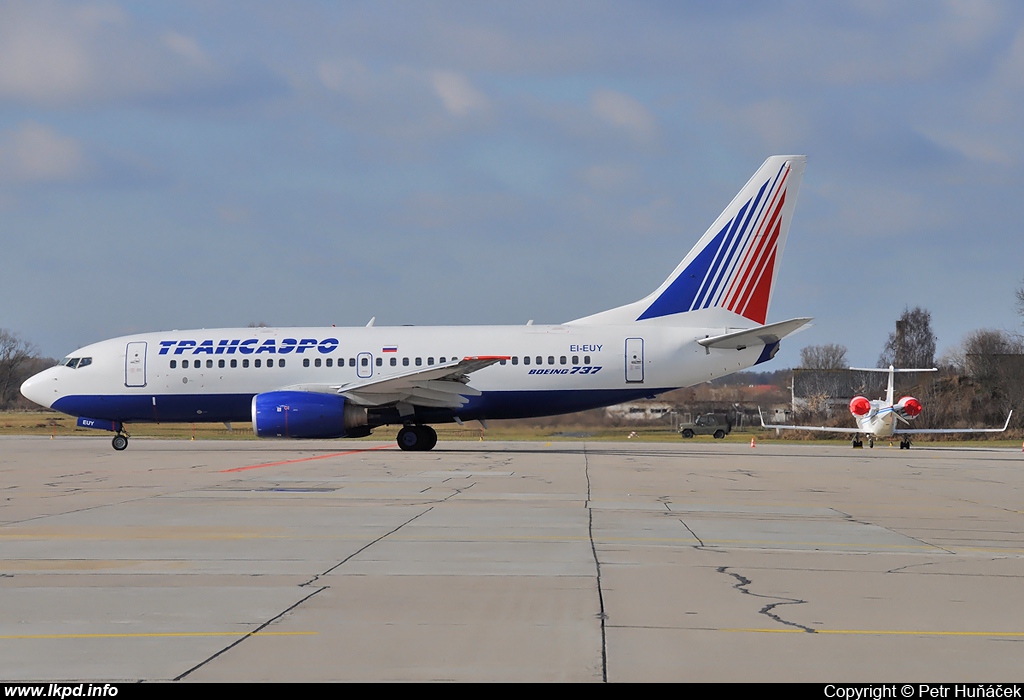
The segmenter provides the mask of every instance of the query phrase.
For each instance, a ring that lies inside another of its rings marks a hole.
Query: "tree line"
[[[0,409],[6,409],[35,406],[22,396],[19,390],[22,383],[34,374],[56,364],[55,360],[40,356],[38,349],[33,344],[23,340],[16,334],[6,329],[0,329]]]

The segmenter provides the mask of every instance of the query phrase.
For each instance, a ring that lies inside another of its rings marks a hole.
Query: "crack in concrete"
[[[774,608],[784,605],[805,604],[807,600],[787,598],[779,596],[768,596],[752,592],[747,587],[753,584],[751,580],[737,573],[729,571],[729,567],[722,566],[717,568],[717,572],[727,574],[738,581],[733,587],[744,594],[760,598],[779,601],[764,606],[758,613],[768,617],[783,625],[796,628],[808,633],[817,633],[815,629],[801,624],[783,619],[780,615],[773,612]]]

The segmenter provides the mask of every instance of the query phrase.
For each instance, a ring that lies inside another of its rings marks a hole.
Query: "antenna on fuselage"
[[[375,315],[374,317],[371,317],[371,318],[366,325],[366,327],[373,327],[376,319]]]

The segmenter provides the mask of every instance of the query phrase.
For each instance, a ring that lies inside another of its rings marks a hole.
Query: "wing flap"
[[[469,375],[473,373],[509,358],[509,356],[474,356],[451,361],[441,365],[414,369],[400,374],[329,387],[358,405],[380,406],[401,402],[416,406],[436,408],[458,408],[466,404],[470,398],[482,395],[479,390],[469,385]]]

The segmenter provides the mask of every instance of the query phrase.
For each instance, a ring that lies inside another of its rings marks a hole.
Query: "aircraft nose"
[[[49,408],[52,404],[56,397],[56,378],[51,370],[48,369],[29,378],[21,385],[20,390],[23,396],[40,405]]]

